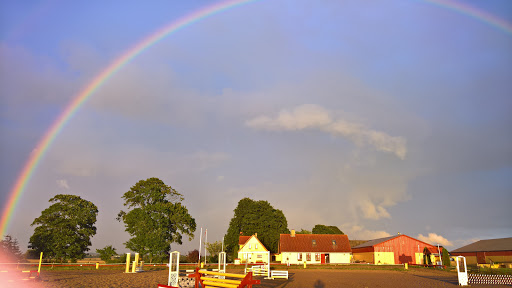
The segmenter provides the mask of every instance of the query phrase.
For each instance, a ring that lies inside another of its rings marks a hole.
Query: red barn
[[[352,248],[354,260],[376,264],[401,264],[405,263],[414,264],[423,264],[423,252],[426,247],[430,254],[438,254],[438,247],[432,245],[421,241],[406,235],[399,235],[371,240],[362,244]]]

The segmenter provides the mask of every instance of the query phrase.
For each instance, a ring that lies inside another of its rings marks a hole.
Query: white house
[[[339,234],[296,234],[293,229],[290,234],[281,234],[279,246],[281,259],[281,263],[302,264],[305,262],[309,264],[345,263],[350,263],[351,261],[352,252],[347,235]]]

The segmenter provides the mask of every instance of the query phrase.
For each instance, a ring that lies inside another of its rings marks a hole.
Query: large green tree
[[[255,201],[249,198],[243,198],[238,203],[238,205],[234,211],[234,215],[230,222],[227,233],[224,238],[226,246],[226,250],[235,253],[238,249],[239,235],[249,236],[258,233],[258,238],[267,249],[274,253],[278,252],[278,245],[281,234],[288,234],[287,220],[282,211],[271,206],[269,202],[265,201]]]
[[[130,240],[124,243],[127,248],[133,251],[149,257],[150,263],[155,257],[159,258],[170,252],[170,244],[175,243],[182,244],[182,234],[187,235],[190,241],[194,236],[193,233],[196,229],[196,223],[185,206],[180,203],[184,200],[183,196],[170,186],[168,186],[161,180],[157,178],[151,178],[137,182],[128,192],[122,196],[125,205],[128,211],[120,211],[117,218],[118,221],[123,221],[125,225],[126,230],[131,236]]]
[[[314,227],[312,230],[312,234],[344,234],[338,227],[334,226],[329,226],[318,224],[314,226]]]
[[[40,217],[36,218],[31,225],[36,227],[33,234],[30,238],[28,247],[33,249],[38,253],[43,252],[46,257],[61,261],[83,259],[91,244],[91,239],[96,233],[96,229],[95,225],[98,212],[96,205],[75,195],[71,195],[59,194],[49,200],[53,204],[42,212]]]

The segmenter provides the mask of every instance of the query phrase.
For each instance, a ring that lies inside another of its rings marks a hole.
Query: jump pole
[[[130,257],[131,253],[127,253],[126,262],[126,264],[125,273],[129,273],[130,271],[129,272],[130,264]]]
[[[132,267],[132,273],[135,273],[136,271],[136,267],[138,264],[139,257],[139,253],[135,253],[135,257]]]
[[[42,260],[43,256],[43,252],[40,253],[40,258],[38,268],[38,277],[40,273]]]

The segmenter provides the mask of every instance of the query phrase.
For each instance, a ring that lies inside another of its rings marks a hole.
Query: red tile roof
[[[347,235],[337,234],[295,234],[294,238],[289,234],[280,234],[280,242],[279,246],[281,254],[283,252],[352,252]]]
[[[239,236],[239,245],[243,245],[253,236]]]

